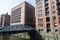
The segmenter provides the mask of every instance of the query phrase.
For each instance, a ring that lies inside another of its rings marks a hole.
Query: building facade
[[[24,2],[11,9],[11,20],[10,25],[19,25],[17,24],[28,25],[34,27],[35,27],[35,9],[32,5],[25,1]]]
[[[0,27],[1,25],[1,16],[0,18]]]
[[[54,32],[55,33],[59,33],[60,31],[60,0],[36,0],[36,28],[38,31],[46,33],[50,33]]]
[[[10,24],[10,14],[9,16],[7,12],[6,14],[2,14],[1,17],[1,25],[2,27],[7,26],[11,25]]]

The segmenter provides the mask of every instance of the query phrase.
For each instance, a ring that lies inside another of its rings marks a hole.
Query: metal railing
[[[54,36],[56,35],[52,36],[48,36],[42,35],[42,37],[46,40],[60,40],[60,36],[58,35]]]

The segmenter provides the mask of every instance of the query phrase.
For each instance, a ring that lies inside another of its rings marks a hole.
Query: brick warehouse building
[[[32,5],[25,1],[24,2],[11,9],[11,20],[10,24],[12,25],[16,25],[20,24],[27,25],[34,27],[35,27],[35,9]]]
[[[18,40],[17,38],[15,38],[15,36],[17,37],[17,36],[22,37],[27,39],[27,38],[31,38],[29,37],[28,32],[23,32],[23,30],[26,30],[27,28],[25,29],[25,27],[27,27],[27,26],[24,25],[28,25],[28,29],[30,25],[31,27],[35,27],[35,8],[30,4],[28,2],[25,1],[22,3],[14,7],[14,8],[11,9],[11,19],[10,19],[10,25],[21,25],[21,29],[23,27],[23,29],[21,30],[23,33],[19,33],[19,35],[16,34],[12,34],[12,35],[4,35],[1,38],[3,38],[3,40],[8,40],[9,39],[9,40]],[[19,29],[18,26],[17,26],[17,28],[15,26],[10,29],[13,31],[12,29],[15,29],[16,28],[16,30],[15,31],[17,30],[18,27],[19,32],[20,31]],[[5,19],[4,15],[3,15],[2,19]],[[5,22],[9,20],[6,20]],[[2,23],[3,25],[4,23]],[[8,31],[10,28],[9,28]],[[6,18],[7,18],[7,17]],[[8,22],[9,23],[9,22]],[[23,26],[22,25],[23,25]],[[10,26],[9,26],[10,27]],[[19,27],[20,27],[20,26]],[[14,27],[15,27],[15,28]],[[18,32],[18,31],[17,31]],[[20,36],[21,35],[21,36]],[[22,39],[21,39],[22,40]]]
[[[11,25],[10,24],[10,14],[9,16],[7,12],[6,14],[2,14],[0,18],[0,23],[2,27],[5,26]]]
[[[60,0],[36,0],[36,29],[41,32],[44,33],[42,32],[47,33],[52,33],[50,32],[59,33],[60,31]]]

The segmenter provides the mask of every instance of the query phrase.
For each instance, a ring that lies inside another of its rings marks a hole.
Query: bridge
[[[38,31],[34,28],[30,26],[26,25],[10,25],[12,26],[8,26],[0,27],[0,36],[3,36],[3,39],[1,40],[10,40],[8,39],[11,34],[15,34],[27,32],[30,37],[30,40],[44,40],[43,37],[38,33],[40,32],[36,32]],[[6,38],[6,35],[8,35],[8,38]]]

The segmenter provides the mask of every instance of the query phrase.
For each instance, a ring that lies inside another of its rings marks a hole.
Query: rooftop
[[[26,25],[12,25],[10,26],[0,27],[0,33],[5,32],[14,32],[18,31],[21,32],[25,32],[30,31],[35,29],[31,27]]]

